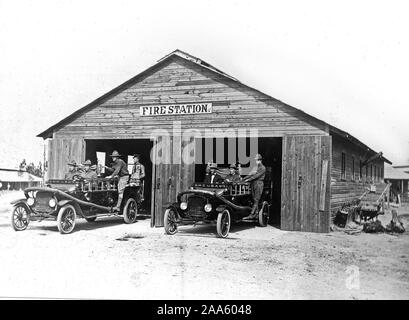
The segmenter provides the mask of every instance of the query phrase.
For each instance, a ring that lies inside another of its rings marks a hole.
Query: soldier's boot
[[[120,195],[119,194],[117,203],[115,207],[113,207],[113,211],[115,212],[119,212],[120,210],[121,205],[123,197],[124,196]]]
[[[258,205],[256,204],[254,204],[251,211],[250,215],[249,215],[242,219],[245,220],[250,220],[256,218],[258,214],[257,209],[258,209]]]
[[[250,216],[251,216],[252,219],[256,219],[258,216],[258,203],[255,203],[252,208],[252,212]]]

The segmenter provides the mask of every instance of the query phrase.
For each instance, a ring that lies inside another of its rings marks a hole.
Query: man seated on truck
[[[83,165],[83,170],[81,174],[79,175],[83,178],[87,180],[97,179],[97,173],[93,170],[91,168],[92,164],[90,160],[86,160],[82,165]]]
[[[224,182],[229,184],[230,183],[236,183],[241,181],[241,178],[237,170],[238,170],[237,166],[233,164],[231,164],[229,168],[229,174],[225,177]]]
[[[106,177],[106,178],[110,179],[115,177],[119,177],[118,186],[118,199],[117,203],[115,207],[113,207],[113,211],[120,211],[121,205],[123,198],[124,191],[129,179],[129,173],[127,168],[127,164],[121,159],[120,158],[121,155],[117,152],[119,151],[114,150],[111,155],[113,161],[112,166],[111,168],[106,166],[107,170],[114,172],[111,175]]]
[[[208,175],[207,173],[204,182],[204,183],[208,184],[212,184],[223,183],[223,179],[217,172],[217,164],[213,163],[212,162],[209,166],[210,173],[209,171]]]
[[[67,164],[69,168],[69,170],[65,175],[65,179],[68,180],[72,180],[75,175],[80,175],[81,173],[81,171],[78,166],[75,160],[73,160]]]

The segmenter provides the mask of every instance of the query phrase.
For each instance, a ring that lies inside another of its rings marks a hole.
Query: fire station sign
[[[179,104],[169,105],[147,106],[140,106],[140,116],[150,116],[173,115],[197,114],[212,113],[212,103],[202,103],[198,104]]]

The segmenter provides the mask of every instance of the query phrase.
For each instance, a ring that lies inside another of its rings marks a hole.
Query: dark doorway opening
[[[268,168],[270,168],[270,176],[272,187],[270,214],[270,224],[279,228],[281,221],[281,187],[282,165],[282,138],[263,137],[258,139],[258,148],[259,152],[264,158],[263,164]]]
[[[141,207],[144,214],[151,214],[152,184],[152,162],[150,156],[151,150],[153,146],[153,142],[148,139],[100,139],[96,140],[92,139],[86,139],[86,149],[85,151],[86,159],[90,159],[93,164],[97,164],[97,159],[101,160],[102,156],[106,166],[110,166],[112,161],[110,156],[113,150],[117,150],[121,154],[121,159],[128,164],[128,170],[131,170],[133,163],[132,154],[140,154],[141,156],[140,162],[145,166],[146,175],[144,181],[144,200]],[[102,175],[103,176],[110,175],[106,170]]]

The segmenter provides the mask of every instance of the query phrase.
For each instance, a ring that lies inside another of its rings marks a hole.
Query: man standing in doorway
[[[144,186],[145,170],[145,166],[141,163],[140,162],[140,157],[142,157],[138,154],[134,154],[133,157],[134,163],[132,169],[131,180],[130,182],[140,187],[139,192],[140,192],[141,200],[142,202],[144,199]]]
[[[129,172],[128,172],[126,163],[121,159],[120,158],[121,155],[117,152],[119,151],[114,150],[110,156],[111,156],[113,161],[112,166],[112,168],[107,167],[107,170],[112,171],[113,171],[112,175],[105,177],[109,179],[115,177],[119,177],[118,186],[118,200],[116,206],[112,209],[115,211],[120,211],[121,205],[123,198],[124,190],[128,182],[129,178]]]
[[[243,218],[247,220],[249,219],[253,219],[257,218],[259,202],[263,191],[265,174],[266,170],[265,166],[262,163],[262,157],[260,154],[256,154],[255,158],[256,162],[256,166],[252,169],[249,175],[243,179],[243,182],[251,182],[251,189],[253,200],[253,205],[250,216]]]
[[[144,165],[140,163],[140,155],[138,154],[134,154],[133,157],[134,163],[132,168],[132,172],[131,179],[135,179],[137,183],[142,182],[137,180],[141,180],[145,178],[145,169]]]

